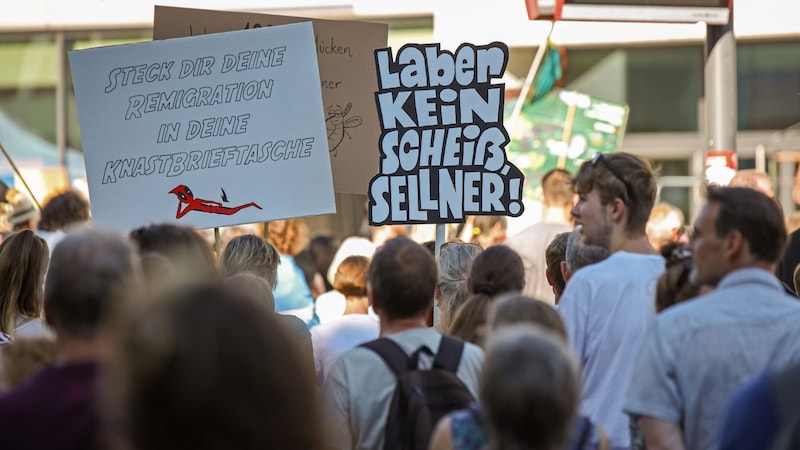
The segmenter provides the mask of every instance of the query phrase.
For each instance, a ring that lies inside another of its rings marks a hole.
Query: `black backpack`
[[[376,352],[396,375],[397,382],[386,424],[384,450],[422,450],[427,449],[434,427],[441,417],[454,410],[466,408],[475,400],[471,393],[456,375],[465,343],[452,337],[443,336],[431,369],[418,369],[419,355],[423,352],[433,356],[432,351],[426,346],[419,347],[409,358],[398,344],[388,338],[382,338],[360,345]]]

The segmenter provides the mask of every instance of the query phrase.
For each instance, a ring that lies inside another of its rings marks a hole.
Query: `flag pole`
[[[10,164],[15,173],[19,177],[31,198],[38,210],[41,210],[42,208],[36,197],[23,176],[14,162],[10,155],[0,141],[0,149]]]
[[[525,80],[524,81],[519,95],[508,121],[509,125],[508,127],[514,135],[514,126],[521,112],[523,106],[529,94],[547,49],[554,27],[555,22],[551,21],[549,24],[549,28],[544,42],[539,45]]]

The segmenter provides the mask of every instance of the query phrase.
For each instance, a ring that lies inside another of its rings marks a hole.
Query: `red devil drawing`
[[[195,198],[191,190],[186,185],[180,185],[168,192],[176,195],[179,201],[176,216],[179,219],[191,211],[197,211],[201,212],[228,215],[232,215],[236,213],[240,210],[252,206],[262,210],[260,206],[253,202],[234,207],[225,207],[219,202],[199,198]],[[223,200],[225,197],[224,190],[223,192]]]

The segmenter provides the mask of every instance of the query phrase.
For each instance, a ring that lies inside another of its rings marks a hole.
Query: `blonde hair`
[[[227,244],[220,257],[220,261],[224,275],[228,276],[242,272],[251,272],[267,281],[273,288],[276,286],[277,268],[280,262],[280,257],[278,249],[265,239],[259,236],[249,234],[236,237]]]
[[[469,297],[467,282],[473,261],[477,255],[481,253],[482,248],[475,244],[459,242],[449,242],[442,245],[437,263],[438,267],[438,288],[440,296],[440,308],[442,312],[441,320],[443,329],[448,329],[458,309]]]

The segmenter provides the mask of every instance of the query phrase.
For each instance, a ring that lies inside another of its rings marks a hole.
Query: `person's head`
[[[265,239],[259,236],[249,234],[233,238],[225,247],[220,257],[220,264],[224,275],[228,276],[242,272],[251,272],[258,276],[267,280],[272,287],[276,287],[277,269],[280,262],[280,256],[278,250]]]
[[[469,277],[469,289],[472,294],[482,294],[490,297],[510,291],[521,291],[525,284],[525,276],[524,265],[520,256],[508,246],[499,245],[486,249],[476,256],[472,264]]]
[[[336,271],[333,282],[334,289],[347,297],[364,297],[367,295],[366,278],[367,271],[370,263],[370,259],[364,256],[354,255],[346,258],[340,263]]]
[[[582,241],[580,232],[576,230],[570,233],[567,242],[564,269],[564,274],[565,282],[578,270],[586,266],[600,262],[610,256],[610,252],[606,248],[592,245],[585,245]]]
[[[53,366],[56,362],[57,352],[56,342],[52,338],[38,337],[16,339],[11,343],[0,346],[0,392],[4,392],[12,389],[28,380],[42,369]]]
[[[756,190],[771,198],[775,196],[773,184],[771,179],[767,173],[754,170],[738,170],[728,184],[729,187],[744,187]]]
[[[681,229],[684,225],[684,215],[680,209],[668,203],[660,203],[653,208],[648,220],[646,227],[646,233],[651,244],[656,250],[660,250],[663,246],[672,242],[677,242],[680,236]]]
[[[74,190],[67,190],[49,198],[45,202],[42,208],[39,229],[46,231],[54,231],[67,229],[74,225],[84,223],[90,220],[91,215],[89,202],[81,192]]]
[[[509,247],[502,245],[498,245],[484,250],[474,258],[468,281],[468,289],[472,293],[456,313],[446,333],[467,341],[482,345],[488,309],[489,304],[495,296],[509,292],[520,292],[524,287],[525,282],[524,265],[519,255]]]
[[[441,312],[440,319],[440,327],[443,331],[448,329],[456,312],[469,296],[467,281],[474,258],[483,251],[480,246],[471,243],[455,242],[447,242],[441,246],[438,263],[437,301]]]
[[[497,297],[490,305],[487,320],[490,335],[498,330],[511,325],[532,324],[554,333],[552,334],[567,343],[567,333],[566,328],[560,316],[552,306],[520,294],[508,293]]]
[[[553,450],[565,447],[569,441],[580,397],[580,380],[578,364],[563,341],[549,333],[530,325],[515,325],[493,332],[489,339],[479,385],[480,402],[486,414],[490,449],[544,449]]]
[[[613,251],[611,247],[615,240],[640,237],[645,235],[645,227],[654,204],[657,192],[656,174],[648,161],[632,154],[624,153],[597,153],[593,159],[582,164],[574,180],[574,186],[579,198],[572,210],[572,215],[580,226],[584,242],[589,245],[599,245]]]
[[[264,302],[268,310],[274,311],[275,307],[275,301],[272,287],[267,280],[251,272],[239,272],[225,277],[223,283],[226,288],[237,294],[244,296],[248,296],[257,301]]]
[[[545,250],[546,272],[545,274],[548,282],[551,286],[556,297],[560,297],[565,287],[566,283],[561,270],[561,262],[565,261],[566,254],[567,242],[570,232],[563,232],[555,236],[548,245]]]
[[[701,287],[691,281],[689,276],[693,266],[691,253],[681,243],[675,243],[665,247],[664,251],[668,252],[666,258],[666,269],[659,278],[656,285],[656,289],[655,302],[656,312],[660,312],[676,304],[695,297],[701,293]]]
[[[280,254],[292,256],[296,255],[305,249],[309,243],[308,228],[303,219],[296,218],[294,219],[277,220],[269,222],[268,229],[268,241],[277,248]]]
[[[505,216],[478,216],[474,218],[473,227],[473,235],[472,242],[477,244],[484,248],[488,248],[497,245],[501,244],[506,240],[507,220]]]
[[[10,335],[14,335],[18,318],[34,319],[41,317],[43,294],[43,283],[49,260],[49,250],[45,241],[30,230],[23,230],[13,234],[5,239],[0,246],[0,330]]]
[[[84,339],[94,339],[106,328],[115,313],[128,306],[141,292],[141,264],[135,248],[121,236],[113,232],[96,229],[87,229],[71,233],[58,243],[53,250],[45,284],[44,301],[46,319],[61,340],[66,336]]]
[[[425,317],[432,304],[437,278],[437,271],[434,259],[422,246],[405,237],[400,237],[388,241],[375,252],[367,273],[367,288],[370,301],[382,320],[387,320]]]
[[[9,189],[6,195],[6,197],[13,210],[9,218],[9,222],[13,226],[14,230],[31,229],[37,229],[40,218],[40,213],[32,201],[23,193],[15,189]]]
[[[565,219],[569,220],[569,209],[572,207],[574,195],[572,174],[563,169],[552,169],[545,174],[542,178],[542,188],[543,206],[548,207],[564,209],[567,215]]]
[[[179,291],[130,317],[122,326],[113,347],[112,358],[103,392],[111,433],[134,449],[163,448],[219,449],[224,448],[253,448],[312,449],[317,444],[319,423],[311,390],[312,384],[302,366],[291,339],[283,330],[274,314],[264,303],[215,285],[195,285]]]
[[[325,276],[333,260],[336,250],[333,238],[329,236],[316,236],[309,242],[308,250],[310,254],[318,272],[324,276]]]
[[[694,267],[691,274],[692,283],[715,286],[727,274],[738,269],[748,267],[759,267],[771,270],[776,262],[782,257],[787,240],[786,230],[781,209],[775,201],[758,191],[749,188],[735,187],[721,187],[709,186],[707,200],[695,222],[691,243],[691,248],[694,254]]]
[[[214,253],[210,244],[195,229],[175,224],[154,224],[132,230],[129,236],[142,255],[154,253],[164,257],[169,261],[174,269],[174,279],[169,281],[173,286],[200,281],[205,281],[218,276]]]

